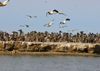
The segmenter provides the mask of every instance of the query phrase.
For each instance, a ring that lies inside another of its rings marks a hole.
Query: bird
[[[46,18],[48,14],[51,15],[58,13],[59,12],[55,9],[50,12],[47,12],[46,14]]]
[[[59,25],[62,24],[66,24],[67,22],[65,21],[70,21],[69,17],[68,19],[67,17],[62,23],[61,21]]]
[[[59,10],[54,9],[53,11],[59,14],[61,14],[67,16],[67,15],[62,12],[57,11]]]
[[[73,32],[78,30],[79,29],[76,29],[72,30],[67,30]]]
[[[53,24],[54,18],[50,23],[43,25],[49,27]]]
[[[24,25],[29,28],[30,25]]]
[[[37,17],[37,16],[25,15],[31,18],[35,17],[36,19]]]
[[[7,0],[2,3],[0,1],[0,7],[7,6],[5,5],[9,4],[9,1],[11,0]]]
[[[30,25],[24,25],[20,25],[20,27],[25,27],[26,26],[28,29]]]
[[[61,28],[68,27],[66,26],[60,26],[62,27],[58,27]]]

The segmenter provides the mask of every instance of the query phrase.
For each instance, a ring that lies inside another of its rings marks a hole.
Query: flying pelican
[[[30,25],[20,25],[20,27],[22,27],[26,26],[28,29]]]
[[[31,18],[35,17],[36,18],[38,17],[36,16],[25,15]]]
[[[7,6],[5,5],[9,4],[9,1],[11,0],[6,0],[6,1],[2,3],[0,1],[0,7]]]
[[[54,18],[50,23],[43,25],[49,27],[53,24]]]
[[[69,17],[68,19],[67,17],[62,23],[61,21],[59,25],[62,24],[66,24],[67,22],[65,21],[70,21]]]
[[[67,16],[67,15],[62,12],[57,11],[59,10],[54,9],[53,11],[59,14],[61,14]]]
[[[55,9],[50,12],[47,12],[46,14],[46,18],[48,14],[51,15],[55,14],[55,11],[57,13],[59,12]]]
[[[61,28],[68,27],[66,26],[60,26],[62,27],[58,27]]]

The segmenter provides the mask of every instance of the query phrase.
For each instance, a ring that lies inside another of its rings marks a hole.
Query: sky
[[[94,33],[100,33],[100,4],[100,0],[10,0],[8,5],[4,6],[5,7],[0,7],[0,30],[10,33],[13,31],[17,31],[17,33],[19,29],[22,29],[24,33],[31,32],[29,31],[45,32],[45,31],[52,32],[60,32],[58,31],[67,32],[72,32],[67,30],[73,30],[78,29],[78,30],[71,33],[76,33],[80,31],[85,31],[87,33],[91,32]],[[52,15],[48,15],[46,18],[46,13],[52,11],[54,8],[60,12],[62,12],[67,15],[67,16],[56,14]],[[44,24],[48,24],[49,23],[54,19],[53,25],[50,27],[44,27]],[[66,18],[70,18],[70,22],[69,20],[66,24],[61,24],[59,27],[59,23],[64,21]],[[38,16],[36,17],[38,18],[30,18],[27,16],[26,15]],[[20,25],[30,25],[30,27],[29,28],[25,27],[20,27]],[[61,26],[68,26],[64,28],[58,28]],[[0,0],[0,2],[4,2],[6,0]]]

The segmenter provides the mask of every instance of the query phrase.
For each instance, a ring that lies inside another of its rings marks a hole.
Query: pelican
[[[57,11],[59,10],[54,9],[53,11],[59,14],[61,14],[67,16],[67,15],[62,12]]]
[[[2,3],[0,1],[0,7],[7,6],[5,5],[9,4],[9,1],[11,0],[6,0],[6,1]]]
[[[38,17],[36,16],[25,15],[31,18],[35,17],[36,18]]]
[[[62,27],[58,27],[61,28],[68,27],[66,26],[60,26]]]
[[[50,23],[43,25],[49,27],[53,24],[54,18]]]
[[[47,18],[47,14],[52,15],[56,13],[57,13],[59,12],[55,9],[50,12],[47,12],[46,15]]]
[[[70,21],[69,17],[68,19],[67,17],[62,23],[61,21],[59,25],[62,24],[66,24],[67,22],[65,21]]]

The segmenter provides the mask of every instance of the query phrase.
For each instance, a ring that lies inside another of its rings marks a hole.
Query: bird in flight
[[[70,21],[69,17],[68,19],[67,17],[62,23],[61,21],[59,25],[62,24],[66,24],[67,22],[65,21]]]
[[[76,29],[72,30],[67,30],[73,32],[78,30],[79,29]]]
[[[49,27],[53,24],[54,18],[50,23],[43,25]]]
[[[9,1],[11,0],[7,0],[2,3],[0,1],[0,7],[7,6],[5,5],[9,4]]]
[[[58,13],[58,11],[54,9],[55,10],[50,11],[52,12],[47,12],[46,15],[47,18],[47,15],[52,15]]]
[[[26,26],[28,29],[30,25],[24,25],[20,25],[20,27],[25,27]]]
[[[62,26],[58,28],[64,28],[68,26]]]
[[[35,17],[36,19],[37,17],[37,16],[25,15],[31,18]]]
[[[59,10],[54,9],[53,11],[59,14],[61,14],[67,16],[67,15],[62,12],[57,11]]]

